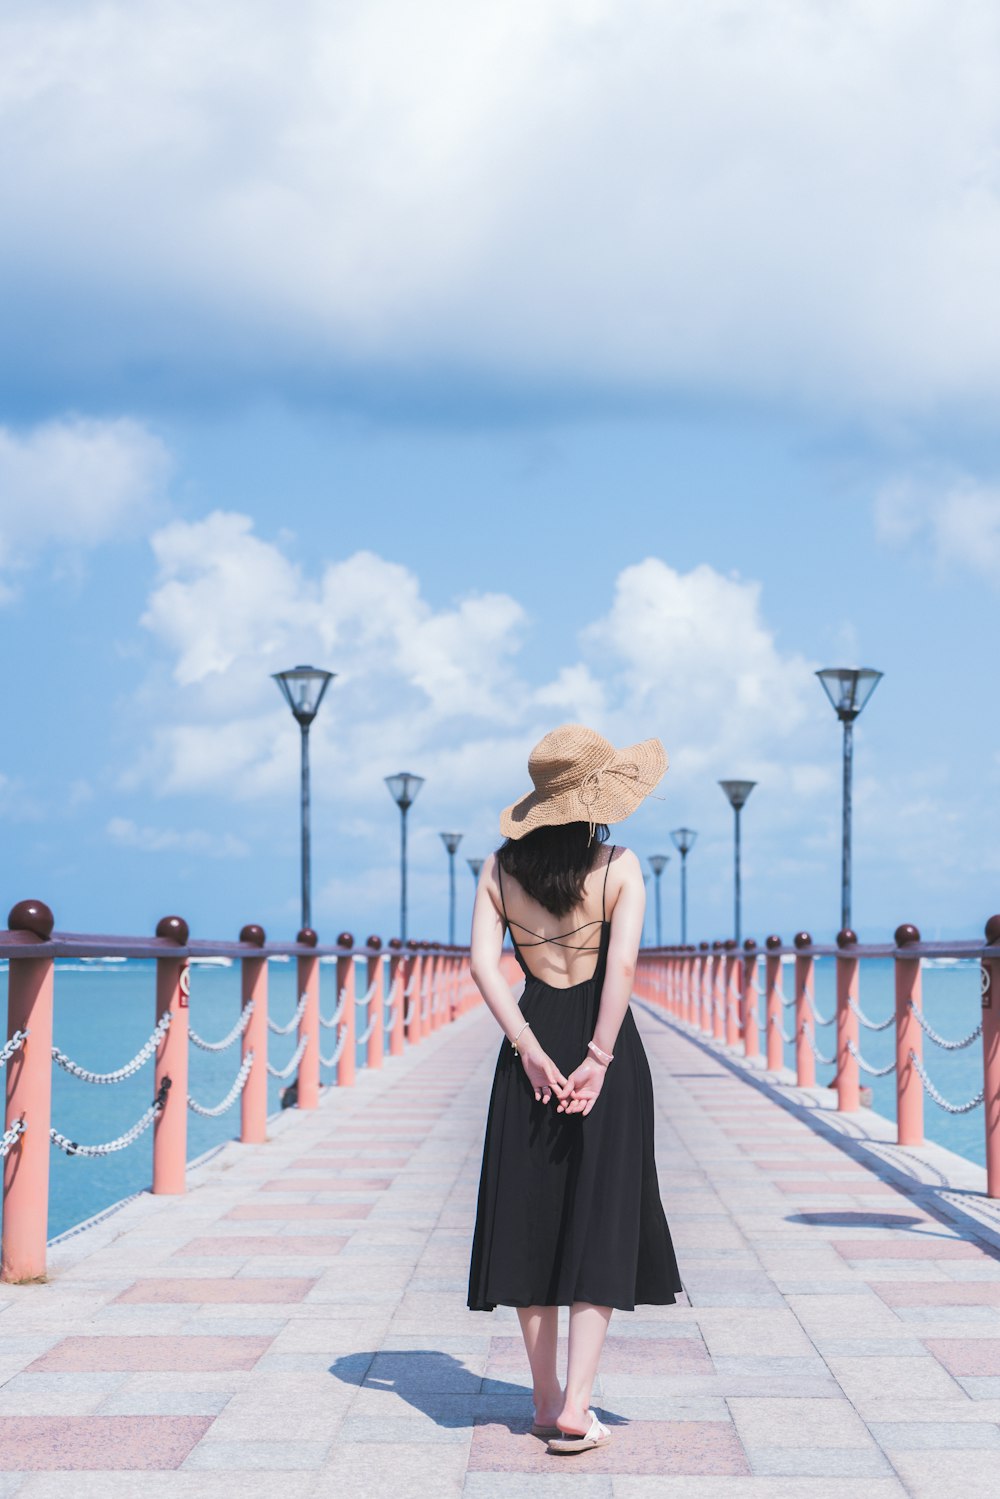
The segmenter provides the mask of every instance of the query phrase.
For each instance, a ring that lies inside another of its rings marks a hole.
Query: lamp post
[[[741,780],[723,780],[718,782],[734,810],[734,935],[737,946],[741,939],[741,861],[740,812],[757,782]]]
[[[687,854],[694,845],[697,835],[695,831],[685,827],[671,831],[672,841],[680,853],[682,861],[681,876],[681,945],[687,945],[687,902],[686,879],[686,862]]]
[[[474,882],[477,882],[484,862],[483,858],[473,858],[471,857],[467,859],[467,863],[472,875]]]
[[[851,927],[851,859],[853,724],[884,674],[871,669],[829,668],[815,672],[843,726],[842,833],[841,911],[841,930]]]
[[[655,878],[656,944],[658,948],[662,946],[661,903],[660,890],[660,879],[663,871],[669,860],[669,856],[660,854],[648,856],[648,862]]]
[[[321,669],[302,665],[272,675],[300,727],[301,735],[300,807],[301,821],[301,918],[303,930],[311,927],[311,853],[310,830],[310,772],[308,742],[309,729],[318,711],[326,690],[335,674]]]
[[[406,815],[424,782],[424,778],[408,772],[402,772],[384,778],[390,793],[400,809],[401,816],[400,891],[400,940],[405,943],[407,936],[407,824]]]
[[[449,856],[449,945],[455,945],[455,911],[456,901],[455,878],[455,854],[463,836],[459,833],[449,832],[442,832],[440,836]]]

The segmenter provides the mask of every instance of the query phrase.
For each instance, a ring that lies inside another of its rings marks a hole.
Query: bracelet
[[[592,1039],[588,1044],[588,1049],[592,1054],[603,1066],[607,1067],[614,1059],[613,1054],[606,1053],[599,1048]]]
[[[524,1029],[530,1028],[530,1023],[525,1022],[511,1041],[512,1048],[515,1055],[519,1055],[517,1042]]]

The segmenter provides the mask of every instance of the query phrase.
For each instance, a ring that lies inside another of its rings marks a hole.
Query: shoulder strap
[[[606,889],[611,860],[615,851],[616,846],[612,846],[609,855],[605,871],[605,878],[602,890],[602,920],[607,921],[606,910]]]

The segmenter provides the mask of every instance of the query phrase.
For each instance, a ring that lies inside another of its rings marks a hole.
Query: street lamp
[[[741,939],[741,869],[740,812],[757,782],[741,780],[723,780],[718,783],[727,797],[734,812],[734,934],[737,946]]]
[[[682,861],[681,878],[681,945],[687,945],[687,903],[686,880],[686,862],[687,854],[694,845],[697,835],[696,831],[686,828],[679,828],[671,832],[672,841],[680,853]]]
[[[400,939],[405,943],[407,936],[407,828],[406,815],[424,782],[424,778],[408,772],[401,772],[385,778],[385,782],[401,813],[401,870],[400,893]]]
[[[440,836],[449,856],[449,945],[455,945],[455,905],[456,901],[455,882],[455,854],[463,836],[461,833],[442,832]]]
[[[303,930],[311,926],[310,781],[308,742],[309,729],[318,711],[326,690],[335,674],[321,669],[302,665],[272,675],[301,729],[300,809],[301,815],[301,917]]]
[[[660,894],[660,879],[663,871],[669,860],[669,856],[660,854],[648,856],[648,862],[655,878],[656,943],[658,948],[662,946],[661,901]]]
[[[484,862],[483,858],[475,858],[469,857],[467,861],[468,866],[472,874],[474,881],[477,882]]]
[[[828,668],[816,672],[843,727],[842,854],[841,930],[851,927],[851,846],[852,798],[853,724],[881,679],[882,673],[868,668],[860,669]]]

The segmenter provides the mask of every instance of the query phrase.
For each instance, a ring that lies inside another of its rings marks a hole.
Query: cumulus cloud
[[[135,525],[160,495],[170,466],[168,453],[161,441],[142,424],[126,418],[100,420],[75,417],[50,421],[23,431],[0,426],[0,575],[9,578],[30,563],[46,546],[77,549],[92,547]]]
[[[1000,16],[989,0],[946,6],[932,1],[702,0],[698,5],[639,0],[378,0],[360,7],[271,0],[152,0],[139,8],[122,0],[20,0],[0,15],[0,127],[10,148],[0,175],[8,227],[0,267],[20,299],[8,329],[8,365],[70,380],[113,380],[137,369],[196,385],[219,374],[290,383],[326,378],[389,369],[426,399],[428,369],[471,371],[490,382],[669,391],[678,388],[819,402],[912,405],[948,398],[996,398],[1000,384],[1000,309],[993,291],[1000,241],[997,169],[1000,111],[995,72]],[[44,335],[69,304],[58,340]]]
[[[106,833],[111,842],[122,847],[132,848],[151,853],[176,852],[203,855],[216,858],[244,857],[250,850],[245,842],[230,834],[210,834],[200,829],[161,829],[138,825],[130,819],[114,816],[107,822]]]
[[[1000,582],[1000,485],[985,483],[967,474],[925,474],[895,478],[884,486],[875,498],[875,528],[880,540],[895,546],[915,545],[927,549],[938,564],[949,569],[957,568],[977,574],[996,585]]]

